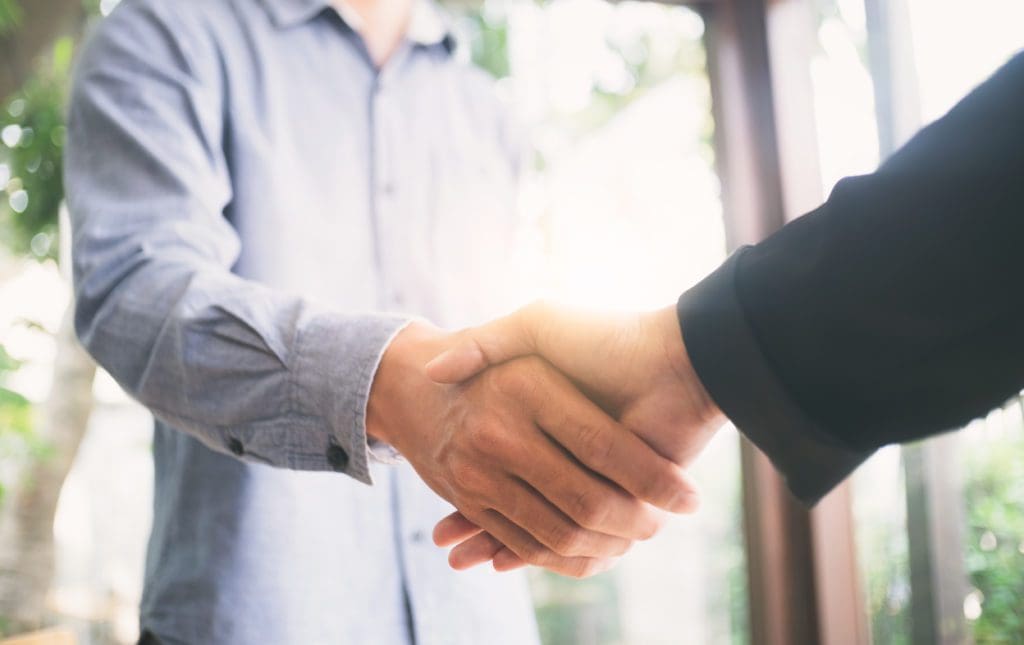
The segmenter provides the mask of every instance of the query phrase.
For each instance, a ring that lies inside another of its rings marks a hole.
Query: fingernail
[[[501,572],[510,568],[514,568],[518,563],[518,558],[510,552],[506,550],[503,550],[496,554],[493,560],[493,568],[497,571]]]
[[[453,352],[454,351],[450,349],[443,352],[429,361],[426,365],[425,368],[428,373],[435,369],[446,362]]]
[[[465,560],[457,553],[453,551],[449,556],[448,561],[450,568],[461,571],[476,566]]]
[[[671,509],[674,513],[692,513],[700,506],[700,495],[692,491],[681,491],[674,496],[670,505]]]

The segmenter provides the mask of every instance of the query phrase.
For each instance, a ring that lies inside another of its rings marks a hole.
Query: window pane
[[[963,609],[977,643],[1018,643],[1024,641],[1024,618],[1021,613],[1024,602],[1024,422],[1021,399],[969,426],[961,440],[964,458],[964,497],[967,525],[964,544],[967,569],[972,587],[964,601]]]
[[[976,643],[1007,643],[1024,641],[1024,624],[1020,611],[1024,604],[1024,440],[1019,401],[971,425],[956,438],[963,489],[963,500],[948,500],[952,504],[961,504],[966,525],[963,546],[970,586],[963,603],[964,617]],[[946,0],[907,0],[923,123],[938,118],[1024,46],[1024,5],[1017,0],[982,0],[968,4]]]
[[[724,259],[725,247],[718,181],[713,167],[712,122],[700,16],[688,9],[643,2],[606,3],[599,0],[560,0],[556,2],[487,2],[468,18],[475,60],[500,78],[501,87],[534,147],[523,202],[524,214],[535,223],[537,269],[531,293],[594,308],[632,310],[665,306]],[[533,578],[537,614],[545,643],[562,645],[617,643],[643,645],[685,642],[746,642],[746,579],[741,526],[738,443],[736,432],[721,432],[693,471],[704,491],[704,506],[695,517],[675,518],[657,538],[639,545],[610,573],[580,582],[534,571]]]
[[[1024,622],[1018,617],[1024,600],[1024,488],[1020,483],[1024,461],[1024,433],[1018,401],[955,436],[951,467],[963,480],[962,499],[941,499],[939,504],[965,518],[964,543],[966,574],[970,579],[963,605],[964,618],[977,643],[1018,642],[1024,639]],[[902,88],[895,100],[914,103],[898,107],[920,115],[920,126],[941,116],[1024,45],[1024,5],[1014,0],[986,0],[974,4],[946,0],[905,0],[908,27],[891,36],[909,45],[914,86]],[[844,175],[870,171],[877,162],[878,147],[863,0],[827,0],[819,3],[819,49],[811,67],[824,189],[828,190]],[[910,568],[904,459],[898,446],[880,450],[854,476],[854,503],[859,558],[874,643],[910,643],[912,638]],[[917,458],[932,459],[942,451],[925,450]]]
[[[906,0],[909,11],[916,71],[918,76],[923,122],[929,122],[941,116],[972,89],[1008,60],[1010,56],[1024,47],[1024,4],[1018,0],[976,0],[966,3],[955,0]]]

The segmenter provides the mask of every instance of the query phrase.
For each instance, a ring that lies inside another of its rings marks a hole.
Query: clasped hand
[[[457,545],[448,557],[453,567],[464,568],[492,560],[499,571],[532,564],[578,578],[605,570],[637,540],[649,539],[665,521],[665,511],[691,513],[698,504],[697,491],[683,469],[707,441],[722,419],[689,367],[674,311],[629,317],[597,319],[538,303],[482,327],[450,335],[421,323],[412,323],[390,344],[377,371],[367,410],[367,432],[401,452],[429,487],[459,510],[438,524],[434,537],[439,546]]]

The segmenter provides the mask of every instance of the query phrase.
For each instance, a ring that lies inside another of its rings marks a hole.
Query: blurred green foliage
[[[536,610],[537,621],[542,643],[561,644],[582,643],[593,644],[622,642],[622,631],[617,609],[619,602],[615,571],[580,580],[566,578],[543,571],[533,571],[531,584]]]
[[[1024,645],[1024,426],[1017,424],[1000,433],[987,428],[964,430],[969,433],[984,431],[985,437],[969,437],[960,453],[964,460],[963,496],[967,524],[964,539],[964,554],[966,569],[973,590],[963,607],[976,645]],[[865,580],[873,643],[880,645],[909,645],[911,641],[909,566],[905,528],[897,523],[879,522],[858,526],[859,551],[865,568]],[[971,606],[976,599],[980,604],[980,614],[971,615]]]
[[[16,254],[42,259],[57,258],[57,224],[60,205],[63,199],[62,160],[65,133],[64,110],[73,46],[71,39],[65,37],[56,43],[47,63],[20,89],[7,99],[0,114],[0,229],[4,245]]]
[[[643,30],[635,30],[624,35],[609,36],[605,43],[609,53],[617,59],[627,81],[612,86],[596,78],[592,80],[591,99],[583,109],[565,113],[554,111],[548,114],[544,127],[556,128],[562,133],[577,139],[587,136],[614,119],[622,110],[652,89],[673,78],[685,75],[706,76],[706,59],[702,40],[687,37],[665,38],[664,34],[653,34]],[[485,2],[478,8],[463,13],[463,23],[468,33],[471,57],[474,63],[497,79],[510,76],[508,2]],[[709,119],[705,140],[710,144],[713,132],[713,124]],[[542,7],[552,4],[552,0],[534,0]],[[543,168],[543,159],[538,163]]]
[[[628,73],[631,82],[612,88],[597,82],[592,86],[593,101],[583,113],[574,116],[571,123],[564,120],[559,125],[576,130],[590,131],[603,126],[622,110],[650,90],[675,77],[686,76],[706,76],[705,54],[702,43],[698,40],[681,38],[674,42],[674,47],[655,46],[653,34],[641,32],[633,39],[607,42],[608,48],[621,62],[622,66]],[[705,139],[710,142],[712,132],[710,120]]]
[[[62,172],[62,158],[65,132],[64,112],[74,41],[70,38],[62,38],[55,43],[25,84],[10,96],[0,98],[0,248],[0,252],[42,261],[56,259],[58,252],[56,241],[59,211],[64,195]],[[0,458],[6,463],[18,463],[30,459],[46,458],[50,447],[33,433],[31,401],[7,386],[11,376],[21,367],[21,362],[13,358],[4,346],[0,344]],[[0,35],[18,29],[22,9],[14,0],[0,0]],[[0,482],[0,503],[3,498],[3,482]]]
[[[1024,644],[1024,428],[1016,428],[1004,436],[988,441],[968,454],[965,487],[968,527],[965,539],[967,569],[974,587],[980,593],[981,613],[972,625],[975,642],[980,645]]]
[[[20,21],[21,17],[21,10],[17,3],[12,0],[0,0],[0,35],[12,30]]]
[[[728,596],[725,600],[728,604],[728,613],[730,621],[732,645],[744,645],[751,642],[749,620],[747,568],[744,535],[738,531],[731,535],[720,545],[718,555],[725,560],[728,573]],[[741,488],[737,486],[737,494],[732,507],[742,512]],[[739,525],[743,520],[736,520]]]
[[[878,525],[871,524],[858,527],[859,551],[865,574],[866,598],[873,644],[881,645],[911,645],[910,588],[909,559],[906,528],[903,524],[882,523]]]
[[[8,377],[20,367],[21,363],[10,356],[4,347],[0,344],[0,457],[4,462],[25,452],[26,448],[30,450],[33,448],[31,430],[31,404],[25,397],[5,386]],[[2,504],[5,489],[0,481],[0,504]]]
[[[497,80],[509,76],[510,70],[508,51],[508,23],[506,15],[502,12],[489,9],[489,5],[485,3],[481,10],[465,12],[464,18],[470,37],[471,58],[476,66],[486,71]]]
[[[26,432],[29,427],[29,401],[19,394],[4,387],[7,377],[21,366],[21,362],[10,356],[4,348],[0,345],[0,427],[19,432]]]

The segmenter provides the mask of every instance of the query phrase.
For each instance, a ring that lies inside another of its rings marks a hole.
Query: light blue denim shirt
[[[486,76],[453,57],[451,36],[421,10],[402,49],[378,73],[359,38],[327,0],[125,0],[98,28],[80,58],[71,100],[66,178],[72,221],[78,332],[86,347],[123,387],[155,413],[155,515],[148,553],[141,620],[163,643],[195,645],[533,643],[537,637],[524,579],[485,572],[454,573],[429,538],[433,523],[450,510],[404,465],[377,464],[368,450],[364,421],[366,401],[379,358],[390,339],[413,314],[450,326],[472,323],[492,314],[503,287],[513,219],[516,148]]]

